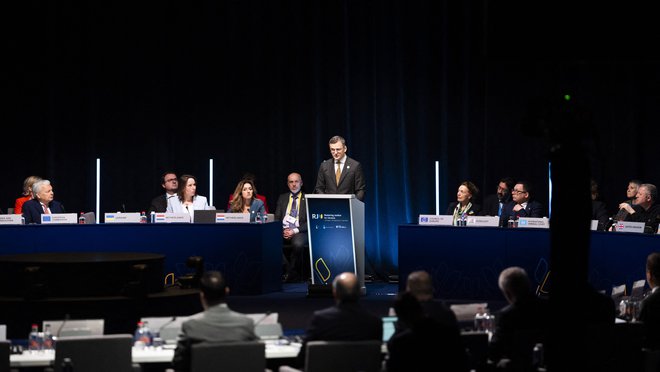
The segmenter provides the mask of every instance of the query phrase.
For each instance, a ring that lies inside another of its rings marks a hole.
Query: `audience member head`
[[[333,295],[337,303],[343,303],[358,302],[360,295],[360,288],[358,279],[356,275],[349,272],[345,272],[338,275],[333,281]]]
[[[191,201],[197,193],[196,194],[197,181],[195,177],[191,175],[184,174],[180,178],[178,184],[178,188],[177,192],[178,196],[181,201]]]
[[[654,288],[660,285],[660,253],[656,252],[652,252],[654,253],[649,254],[647,258],[646,267],[646,278],[648,283],[651,288]]]
[[[509,303],[514,303],[530,294],[531,284],[526,272],[522,267],[510,267],[503,270],[500,275],[498,281],[498,285],[500,289]]]
[[[295,173],[290,173],[287,178],[287,185],[291,193],[294,194],[298,193],[301,190],[303,183],[300,173]]]
[[[167,171],[161,175],[161,186],[165,189],[166,193],[171,194],[175,194],[178,190],[178,181],[176,173],[169,171]]]
[[[23,185],[23,190],[22,195],[27,196],[32,196],[33,198],[33,190],[32,188],[34,184],[35,183],[42,180],[42,178],[38,176],[29,176],[24,180]]]
[[[257,191],[252,180],[246,179],[242,179],[237,185],[232,196],[232,199],[230,203],[230,210],[237,212],[241,212],[244,206],[251,205],[253,199],[256,197]]]
[[[518,181],[515,185],[511,192],[512,194],[512,199],[515,203],[520,204],[527,202],[531,199],[531,195],[532,189],[530,183],[526,181]]]
[[[332,156],[335,161],[341,160],[344,156],[347,150],[346,142],[344,138],[340,136],[332,136],[329,141],[329,149]]]
[[[408,291],[398,293],[393,306],[399,322],[410,328],[414,327],[420,320],[424,318],[424,312],[420,303],[414,294]]]
[[[600,200],[600,192],[598,183],[593,179],[591,179],[591,195],[592,201]]]
[[[634,199],[637,193],[638,189],[641,184],[641,180],[633,179],[629,181],[626,193],[628,199]]]
[[[476,199],[479,190],[476,185],[475,185],[470,181],[465,181],[460,184],[458,189],[457,196],[457,201],[462,205],[466,205]]]
[[[432,279],[429,273],[423,270],[419,270],[410,273],[407,278],[406,285],[406,291],[410,292],[419,301],[427,301],[433,298],[433,292]]]
[[[52,186],[49,180],[44,179],[34,183],[32,188],[33,192],[33,197],[42,203],[48,205],[54,198],[54,194]]]
[[[229,293],[229,289],[226,284],[224,277],[220,271],[207,271],[202,276],[200,280],[200,295],[203,307],[206,309],[209,307],[225,302],[226,297]]]
[[[510,177],[504,177],[498,181],[497,194],[499,200],[502,201],[507,200],[510,195],[511,195],[511,191],[515,185],[515,184],[514,180]]]

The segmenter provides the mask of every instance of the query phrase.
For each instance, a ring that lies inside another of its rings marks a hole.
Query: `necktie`
[[[43,204],[44,213],[46,214],[50,214],[50,210],[49,210],[48,206],[44,205]]]
[[[336,172],[336,182],[338,186],[339,182],[341,175],[341,163],[338,159],[336,162],[337,167]]]
[[[503,204],[501,201],[499,204],[498,212],[498,216],[501,216],[502,208]]]
[[[298,193],[294,194],[292,194],[292,200],[290,214],[293,217],[297,217],[298,213],[297,203]]]

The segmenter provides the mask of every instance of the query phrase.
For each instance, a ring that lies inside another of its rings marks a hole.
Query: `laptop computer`
[[[635,281],[632,286],[630,297],[633,300],[640,300],[643,298],[646,281],[645,279],[641,279],[636,281]]]
[[[212,209],[214,210],[195,210],[193,217],[193,223],[199,223],[212,224],[216,223],[216,213],[222,213],[222,210],[218,210]]]
[[[382,331],[383,336],[382,340],[384,343],[388,342],[388,341],[394,333],[395,331],[395,325],[397,320],[397,316],[385,316],[387,317],[382,317],[382,325],[383,333]]]
[[[57,337],[80,336],[99,336],[104,334],[104,319],[90,319],[78,320],[67,319],[63,320],[44,320],[42,323],[42,329],[45,329],[45,324],[50,324],[50,328],[53,335]]]

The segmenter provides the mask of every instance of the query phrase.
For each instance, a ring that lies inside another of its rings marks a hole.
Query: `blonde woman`
[[[22,196],[16,199],[15,201],[14,214],[22,214],[22,207],[25,202],[34,198],[32,188],[35,183],[42,180],[42,178],[38,176],[29,176],[24,180],[23,185],[23,191]]]

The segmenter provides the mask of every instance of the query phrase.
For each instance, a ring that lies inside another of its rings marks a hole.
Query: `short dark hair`
[[[646,268],[649,273],[653,279],[657,282],[660,278],[660,253],[654,252],[647,257]]]
[[[332,137],[331,137],[329,141],[329,144],[333,144],[339,142],[344,146],[346,145],[345,140],[343,137],[337,135]]]
[[[506,176],[508,177],[504,177],[498,181],[506,184],[508,189],[509,189],[509,193],[514,187],[515,185],[515,181],[513,178]]]
[[[204,295],[204,297],[209,305],[213,305],[224,302],[226,294],[226,283],[224,277],[221,272],[217,271],[206,271],[202,276],[200,280],[200,289]]]

